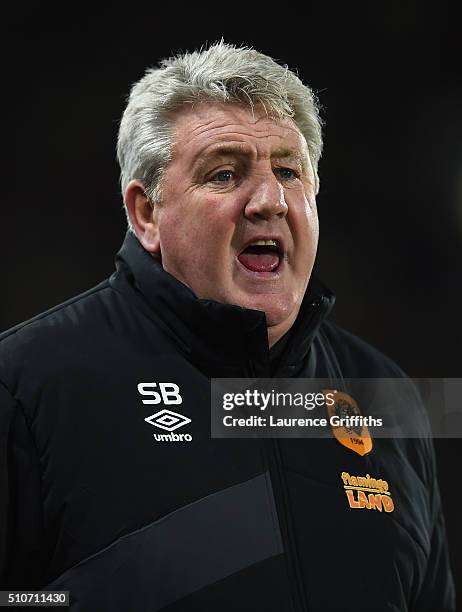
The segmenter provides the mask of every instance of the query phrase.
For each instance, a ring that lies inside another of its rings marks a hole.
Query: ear
[[[157,208],[146,195],[143,185],[137,180],[132,180],[128,185],[125,192],[125,203],[129,217],[135,233],[137,237],[143,246],[148,252],[160,254],[160,240],[157,219]]]

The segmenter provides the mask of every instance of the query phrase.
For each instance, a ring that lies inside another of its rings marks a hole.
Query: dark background
[[[263,7],[257,16],[232,4],[186,10],[178,5],[137,13],[133,7],[113,8],[105,15],[85,14],[68,4],[65,14],[20,9],[3,23],[3,35],[8,37],[8,54],[11,77],[5,77],[3,135],[13,126],[15,132],[5,148],[14,167],[4,176],[2,209],[0,331],[94,285],[111,273],[114,256],[126,232],[114,150],[118,123],[131,84],[142,76],[145,68],[176,51],[195,48],[223,37],[228,42],[248,44],[298,70],[300,77],[318,93],[326,119],[324,155],[320,166],[321,188],[318,203],[322,231],[316,271],[338,296],[333,319],[390,355],[412,377],[462,377],[460,350],[462,335],[462,79],[459,23],[449,4],[401,1],[351,6],[349,2],[315,7],[306,2],[303,13],[294,5]],[[435,442],[454,573],[460,590],[462,586],[462,544],[458,480],[462,455],[462,440],[439,440]]]

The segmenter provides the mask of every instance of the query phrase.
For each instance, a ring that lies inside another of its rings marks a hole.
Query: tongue
[[[239,260],[247,269],[258,272],[271,272],[279,265],[279,255],[274,253],[263,254],[259,254],[243,252],[238,257]]]

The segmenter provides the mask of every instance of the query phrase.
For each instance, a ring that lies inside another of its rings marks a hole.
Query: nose
[[[275,216],[283,218],[287,214],[288,210],[284,195],[284,189],[272,172],[271,175],[266,175],[255,185],[251,194],[245,207],[244,214],[248,219],[255,220],[268,220]]]

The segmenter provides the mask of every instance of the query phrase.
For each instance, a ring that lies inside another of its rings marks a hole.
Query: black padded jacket
[[[134,235],[127,234],[112,276],[93,289],[0,335],[0,584],[3,589],[68,589],[73,612],[236,611],[382,611],[447,612],[455,610],[453,581],[450,572],[433,449],[430,439],[376,439],[371,453],[361,456],[331,439],[217,439],[210,436],[210,377],[401,377],[400,369],[375,349],[325,320],[334,297],[313,278],[296,321],[276,359],[269,352],[264,313],[199,299],[144,250]],[[144,381],[174,381],[184,399],[177,411],[188,418],[189,443],[159,443],[146,419],[153,409],[143,404],[137,385]],[[394,512],[382,512],[350,506],[341,476],[345,474],[386,479],[393,497]]]

